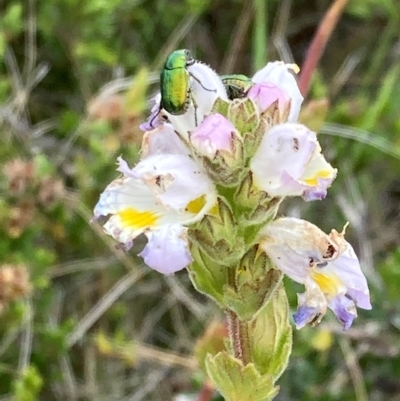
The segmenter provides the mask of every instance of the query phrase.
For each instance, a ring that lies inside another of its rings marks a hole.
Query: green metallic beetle
[[[168,57],[160,76],[160,89],[161,93],[160,112],[163,109],[171,115],[182,115],[187,111],[191,102],[193,103],[195,110],[195,123],[197,127],[197,104],[194,98],[191,87],[191,82],[190,78],[194,79],[206,90],[215,92],[215,89],[206,89],[198,79],[186,69],[192,65],[197,61],[192,58],[190,51],[186,49],[173,51]],[[152,125],[153,120],[150,124]]]
[[[220,77],[224,85],[229,99],[232,100],[237,98],[241,98],[245,97],[247,93],[251,88],[253,84],[252,80],[248,77],[242,74],[229,74],[227,75],[221,75]]]
[[[161,98],[161,102],[160,107],[172,115],[180,115],[185,113],[189,107],[191,95],[190,80],[190,74],[186,68],[196,63],[194,59],[193,59],[189,50],[184,49],[173,51],[167,59],[160,76]]]

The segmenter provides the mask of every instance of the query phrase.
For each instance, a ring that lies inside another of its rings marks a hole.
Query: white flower
[[[324,233],[316,226],[306,221],[294,218],[279,218],[270,224],[263,230],[260,243],[261,248],[265,251],[278,268],[295,281],[305,285],[306,292],[298,295],[298,310],[294,317],[297,328],[301,328],[310,322],[319,322],[329,306],[341,322],[345,330],[349,328],[357,315],[356,306],[365,309],[371,309],[368,285],[366,279],[361,270],[358,259],[352,247],[344,238],[344,232],[340,233],[333,229],[329,236]]]
[[[195,162],[186,154],[184,145],[177,140],[172,140],[172,133],[168,127],[163,127],[151,132],[146,139],[147,147],[147,155],[131,170],[123,159],[119,158],[119,170],[124,176],[113,181],[101,195],[94,211],[95,220],[105,215],[109,217],[103,227],[105,232],[128,247],[132,245],[134,239],[144,232],[149,241],[141,255],[149,266],[157,271],[168,274],[186,267],[191,260],[186,233],[186,226],[201,219],[216,204],[216,194],[213,184]]]
[[[298,67],[293,64],[286,64],[281,61],[269,62],[263,69],[262,69],[255,74],[251,80],[255,83],[271,83],[275,85],[289,97],[291,102],[291,107],[288,119],[289,122],[297,122],[300,111],[301,105],[304,99],[300,91],[294,76],[290,71],[291,70],[297,73]]]
[[[266,132],[250,164],[255,186],[273,196],[302,196],[306,201],[324,198],[330,185],[336,176],[337,171],[327,163],[321,153],[321,149],[317,140],[316,134],[303,125],[291,123],[285,123],[273,127]]]

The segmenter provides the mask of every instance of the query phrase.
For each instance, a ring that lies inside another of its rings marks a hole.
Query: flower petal
[[[277,61],[269,63],[262,69],[255,74],[251,80],[255,83],[267,82],[275,84],[279,88],[291,99],[291,108],[288,120],[290,122],[297,122],[300,111],[301,105],[304,99],[300,91],[296,80],[292,73],[288,70],[296,71],[298,67],[292,64],[286,64],[280,61]]]
[[[220,78],[214,70],[207,65],[200,62],[196,62],[192,65],[187,67],[190,77],[191,94],[192,98],[187,111],[181,115],[173,115],[166,113],[168,119],[172,124],[177,132],[186,140],[188,139],[188,133],[193,131],[203,120],[210,113],[217,98],[228,100],[225,88]]]
[[[275,102],[277,102],[279,110],[281,110],[281,115],[285,107],[289,103],[290,99],[289,96],[276,85],[273,83],[267,82],[263,82],[265,83],[256,84],[252,86],[247,95],[247,97],[255,101],[258,107],[260,112],[264,112],[266,110]]]
[[[131,241],[143,232],[154,229],[160,226],[178,223],[184,224],[189,221],[196,218],[196,213],[188,211],[178,213],[173,210],[168,210],[162,206],[154,194],[142,180],[135,178],[124,160],[120,158],[119,170],[124,173],[124,176],[113,181],[100,196],[100,199],[94,209],[94,219],[110,216],[108,220],[103,227],[106,233],[112,236],[119,242],[127,245],[131,244]]]
[[[151,110],[151,113],[149,117],[146,121],[146,122],[139,125],[139,128],[143,131],[150,131],[162,125],[165,120],[163,119],[161,114],[160,111],[161,93],[159,93],[151,100],[155,103],[154,104]]]
[[[201,197],[207,198],[207,204],[210,208],[215,204],[216,198],[216,193],[213,185],[209,178],[205,175],[197,163],[187,156],[178,154],[155,154],[144,159],[131,171],[137,178],[143,180],[153,192],[156,197],[161,201],[164,206],[177,211],[182,211],[186,209],[189,203]]]
[[[265,228],[259,245],[268,255],[277,267],[294,280],[306,286],[306,293],[299,295],[299,310],[295,318],[298,327],[313,320],[318,315],[325,313],[327,303],[343,324],[345,329],[349,328],[356,316],[355,305],[364,309],[371,309],[367,281],[361,270],[359,262],[350,244],[344,240],[344,232],[339,233],[335,230],[328,236],[317,227],[306,221],[294,218],[280,218],[271,223]],[[322,293],[324,299],[320,298]]]
[[[353,301],[342,295],[339,295],[331,300],[328,305],[329,307],[335,314],[339,320],[343,325],[343,330],[348,330],[351,326],[354,320],[357,316],[357,313],[355,305]]]
[[[186,235],[187,229],[178,224],[163,226],[156,230],[145,233],[149,241],[139,256],[143,257],[145,263],[153,269],[163,274],[170,274],[183,269],[191,263],[192,258],[188,248],[188,243]]]
[[[191,134],[190,139],[193,145],[201,154],[212,158],[216,155],[217,151],[224,150],[222,151],[232,152],[232,135],[236,130],[232,123],[220,114],[213,114],[206,117],[197,129]]]
[[[171,124],[165,123],[156,129],[146,132],[143,137],[141,151],[142,149],[142,159],[155,154],[180,154],[188,156],[190,152],[186,145],[182,141],[178,136],[174,130]]]
[[[254,184],[259,188],[265,191],[271,196],[303,196],[312,200],[312,194],[318,191],[322,194],[326,194],[326,189],[336,176],[336,171],[328,164],[320,153],[320,147],[317,141],[315,133],[303,125],[288,123],[272,127],[264,136],[259,147],[251,161],[250,167],[253,173]]]

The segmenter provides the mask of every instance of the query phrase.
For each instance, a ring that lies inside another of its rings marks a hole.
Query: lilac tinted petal
[[[289,122],[293,122],[297,121],[302,103],[304,99],[299,89],[296,79],[289,70],[293,70],[293,65],[287,64],[279,61],[269,63],[262,69],[255,74],[252,79],[255,83],[269,82],[274,84],[284,92],[291,100],[291,108],[288,120]]]
[[[220,114],[213,114],[206,117],[198,128],[194,131],[190,137],[190,139],[194,147],[202,154],[210,157],[214,157],[217,151],[223,150],[226,151],[231,152],[232,148],[232,135],[235,131],[235,128],[232,123]]]
[[[319,312],[319,308],[315,307],[309,307],[305,305],[304,305],[300,307],[299,307],[297,311],[293,316],[294,321],[297,329],[301,329],[302,328],[307,324],[313,321],[317,316]]]
[[[327,189],[323,189],[318,187],[316,188],[309,188],[304,191],[302,195],[303,199],[308,202],[310,201],[321,200],[325,198],[327,194]]]
[[[353,301],[342,295],[339,295],[331,300],[328,304],[329,308],[333,311],[339,320],[342,324],[344,330],[348,330],[351,326],[354,320],[357,316],[356,308]]]
[[[163,274],[170,274],[183,269],[191,263],[192,258],[188,249],[188,245],[186,237],[186,228],[179,225],[163,226],[160,229],[146,233],[148,239],[148,243],[140,254],[146,264],[153,269]]]
[[[327,304],[326,299],[324,295],[321,291],[317,284],[312,280],[308,278],[305,282],[306,293],[298,294],[298,311],[294,316],[294,320],[296,324],[297,329],[301,329],[303,327],[308,323],[319,323],[325,314],[327,309]]]
[[[342,249],[340,256],[329,264],[329,267],[335,271],[335,272],[347,288],[347,294],[353,299],[357,306],[366,309],[371,309],[372,307],[370,302],[368,284],[366,279],[361,269],[359,261],[351,245],[346,241],[333,229],[330,237],[334,240],[340,238],[342,238],[340,245]]]
[[[142,146],[142,159],[143,159],[154,154],[176,154],[189,155],[189,150],[186,146],[178,136],[174,130],[171,124],[164,123],[161,127],[145,133],[143,137]]]
[[[369,293],[367,294],[362,291],[351,289],[349,289],[346,294],[347,295],[356,303],[357,307],[368,310],[372,310],[372,306],[370,301],[370,297]]]
[[[266,82],[260,84],[256,84],[248,91],[247,97],[254,100],[258,106],[261,112],[262,112],[269,108],[274,102],[278,101],[278,107],[281,111],[290,99],[279,87],[272,83]]]
[[[151,110],[151,114],[145,123],[140,124],[139,128],[143,131],[150,131],[163,124],[164,121],[161,116],[160,111],[161,94],[159,93],[153,98],[154,104]]]
[[[140,179],[144,181],[164,205],[178,211],[184,209],[191,201],[214,192],[212,183],[208,177],[203,173],[199,165],[192,159],[184,155],[156,155],[150,156],[142,160],[133,170],[134,174]]]

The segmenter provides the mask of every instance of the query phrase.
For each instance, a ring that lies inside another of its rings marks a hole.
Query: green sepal
[[[251,174],[247,174],[238,187],[235,193],[235,199],[240,206],[245,209],[251,210],[251,211],[255,209],[259,204],[267,198],[267,194],[264,192],[259,190],[254,186]]]
[[[217,113],[222,115],[227,118],[228,114],[228,110],[229,108],[230,102],[222,99],[221,98],[217,98],[212,108],[211,113]]]
[[[277,197],[271,198],[267,197],[267,198],[260,202],[255,209],[250,212],[251,213],[244,214],[245,219],[247,224],[262,224],[266,225],[275,218],[279,208],[280,204],[284,197]]]
[[[193,228],[190,228],[188,232],[190,237],[191,243],[195,245],[201,249],[207,254],[209,258],[214,264],[217,263],[222,264],[226,266],[231,266],[232,262],[236,260],[238,256],[231,255],[231,247],[228,242],[224,239],[222,239],[215,241],[206,234],[201,230]]]
[[[267,304],[273,295],[282,278],[282,273],[279,271],[274,269],[270,269],[262,276],[251,281],[245,282],[243,281],[241,285],[234,289],[226,286],[224,289],[223,303],[225,307],[235,312],[235,313],[241,321],[253,319],[256,314]]]
[[[243,163],[235,163],[239,167],[230,166],[225,163],[226,160],[222,160],[222,157],[216,157],[218,158],[214,161],[207,159],[203,159],[203,164],[207,174],[214,183],[228,187],[232,187],[236,185],[242,178],[246,173],[243,168]]]
[[[262,374],[272,375],[275,382],[287,367],[292,347],[292,328],[289,321],[289,307],[287,297],[281,281],[269,301],[259,312],[251,323],[249,329],[249,335],[251,355],[251,360]]]
[[[232,137],[232,151],[227,151],[221,150],[217,152],[214,158],[210,158],[201,156],[202,162],[208,176],[217,184],[227,187],[236,186],[247,173],[246,169],[244,169],[244,148],[243,139],[238,134],[234,133]]]
[[[230,355],[226,352],[221,352],[214,356],[208,355],[206,359],[206,367],[208,375],[218,390],[226,401],[268,401],[273,399],[276,395],[278,391],[278,387],[274,386],[272,375],[261,375],[257,370],[255,366],[251,363],[244,366],[240,360]]]
[[[227,267],[220,265],[214,260],[196,244],[192,243],[191,246],[191,252],[193,259],[191,265],[187,268],[189,275],[194,287],[200,292],[210,297],[222,308],[224,308],[223,303],[223,290],[224,286],[228,281],[228,271]]]
[[[270,123],[271,118],[260,118],[259,122],[253,131],[249,132],[244,135],[244,158],[248,163],[254,155],[258,148],[264,136],[272,126]]]
[[[228,114],[228,118],[240,133],[244,136],[248,133],[252,132],[256,129],[260,122],[259,115],[256,104],[251,99],[247,98],[243,98],[241,99],[234,99],[231,103],[229,107]]]

